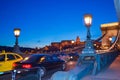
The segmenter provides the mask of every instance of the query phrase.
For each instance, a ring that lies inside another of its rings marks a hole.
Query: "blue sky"
[[[113,0],[0,0],[0,45],[5,46],[13,46],[15,43],[15,38],[13,33],[13,29],[15,28],[19,28],[21,29],[21,33],[19,39],[19,45],[23,47],[42,47],[46,45],[50,45],[51,42],[58,42],[62,40],[75,40],[78,35],[83,42],[86,38],[86,27],[84,26],[83,19],[83,15],[87,13],[88,13],[92,14],[93,18],[92,26],[91,27],[91,31],[92,39],[95,39],[101,36],[100,24],[114,22],[118,21],[114,5]]]

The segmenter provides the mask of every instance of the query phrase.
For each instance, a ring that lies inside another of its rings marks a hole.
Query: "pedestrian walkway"
[[[104,69],[96,75],[95,76],[89,75],[85,77],[82,79],[80,80],[120,80],[120,55],[119,55],[108,68]]]

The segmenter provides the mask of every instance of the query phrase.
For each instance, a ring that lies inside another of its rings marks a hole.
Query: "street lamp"
[[[15,46],[16,45],[18,45],[18,38],[20,34],[20,29],[19,28],[15,28],[14,30],[14,34],[16,38]]]
[[[92,15],[88,14],[84,15],[84,23],[87,28],[87,39],[90,39],[91,37],[90,31],[90,27],[92,23]]]
[[[79,58],[77,64],[78,66],[80,62],[82,64],[83,62],[83,64],[87,62],[87,63],[91,63],[91,60],[95,60],[94,61],[96,60],[97,62],[98,58],[97,54],[94,53],[96,53],[94,47],[94,45],[91,39],[90,28],[90,27],[92,23],[92,15],[88,14],[84,15],[84,21],[85,25],[87,28],[87,37],[86,35],[87,38],[85,42],[85,46],[83,50],[82,49],[82,54],[79,55]],[[94,73],[93,72],[93,74],[94,74]]]
[[[92,23],[92,15],[90,14],[85,14],[84,17],[84,23],[87,29],[87,39],[85,44],[85,48],[83,49],[82,53],[95,53],[94,46],[93,48],[93,43],[91,39],[90,28],[90,27]]]
[[[19,28],[15,28],[14,30],[14,34],[16,38],[16,39],[13,52],[20,53],[21,53],[20,49],[19,48],[18,42],[18,38],[20,35],[20,31],[21,31]]]

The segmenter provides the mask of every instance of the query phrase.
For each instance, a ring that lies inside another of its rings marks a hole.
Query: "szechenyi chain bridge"
[[[92,36],[90,32],[90,28],[92,23],[92,19],[93,15],[91,14],[85,14],[84,17],[84,23],[87,29],[87,34],[85,44],[85,46],[81,52],[81,54],[79,54],[79,58],[74,68],[70,70],[66,71],[58,71],[53,74],[48,80],[120,80],[120,0],[114,0],[115,7],[117,16],[118,16],[118,22],[109,23],[101,24],[101,27],[102,35],[99,39],[95,40],[91,40]],[[101,49],[98,50],[94,48],[94,42],[98,42],[101,41]],[[19,54],[20,50],[19,52],[18,39],[17,41],[18,36],[16,36],[16,44],[15,46]],[[16,74],[13,70],[12,75],[13,80],[15,80],[15,76]],[[113,36],[115,38],[113,42],[112,40]],[[41,80],[41,76],[40,79],[38,80]],[[79,46],[78,49],[80,48]]]

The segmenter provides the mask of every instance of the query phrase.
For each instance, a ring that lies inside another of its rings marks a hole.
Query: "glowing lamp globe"
[[[17,37],[19,37],[20,33],[20,29],[19,28],[15,28],[14,31],[14,35]]]
[[[92,22],[92,15],[88,14],[85,14],[84,17],[84,23],[86,27],[90,27]]]

